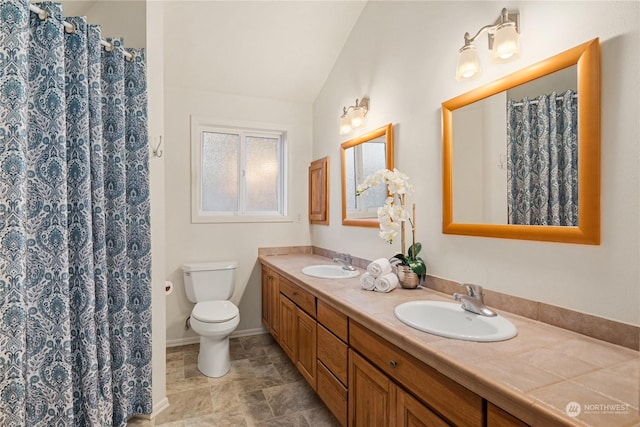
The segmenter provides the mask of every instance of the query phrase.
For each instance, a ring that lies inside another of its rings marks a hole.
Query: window
[[[241,222],[288,221],[287,212],[286,175],[286,129],[249,126],[230,126],[228,122],[221,125],[208,125],[206,121],[199,119],[192,119],[192,222]]]

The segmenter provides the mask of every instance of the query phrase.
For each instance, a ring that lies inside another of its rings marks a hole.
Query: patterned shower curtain
[[[151,357],[150,220],[148,164],[146,73],[143,50],[131,50],[133,61],[124,58],[121,40],[111,40],[116,47],[110,53],[100,46],[100,27],[88,24],[84,18],[63,18],[77,27],[75,34],[65,33],[61,5],[54,3],[38,4],[53,16],[43,21],[28,10],[28,0],[0,0],[0,426],[122,426],[132,414],[151,413]]]
[[[509,224],[572,226],[578,226],[578,141],[577,128],[578,116],[577,109],[578,101],[576,92],[571,90],[559,95],[555,92],[532,99],[526,98],[518,102],[510,100],[507,107],[508,133],[507,155],[508,163],[508,208]]]

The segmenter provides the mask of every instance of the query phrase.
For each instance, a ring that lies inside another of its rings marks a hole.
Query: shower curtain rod
[[[50,13],[46,10],[32,4],[30,4],[29,8],[32,12],[36,13],[41,20],[45,20],[50,17]],[[65,21],[61,21],[67,33],[72,34],[77,30],[76,26],[72,24]],[[106,48],[109,51],[113,50],[114,45],[104,40],[100,40],[100,44]],[[123,53],[127,60],[132,61],[135,56],[123,49]]]
[[[520,101],[513,103],[513,106],[520,106],[524,105],[524,103]],[[558,95],[555,100],[558,101],[560,101],[564,99],[564,96]],[[531,105],[532,104],[538,104],[539,101],[535,99],[529,101]],[[574,94],[570,97],[574,98],[578,98],[578,94]]]

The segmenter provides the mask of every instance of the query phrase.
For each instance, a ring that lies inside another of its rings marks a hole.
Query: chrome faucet
[[[483,289],[480,285],[472,284],[463,284],[468,294],[453,293],[455,301],[462,301],[462,307],[464,310],[488,317],[493,317],[497,315],[494,311],[485,306],[483,301],[484,293]]]
[[[352,256],[349,254],[338,254],[338,256],[334,258],[333,257],[333,262],[335,262],[341,264],[343,269],[346,270],[350,271],[354,271],[357,269],[351,265],[352,263]]]

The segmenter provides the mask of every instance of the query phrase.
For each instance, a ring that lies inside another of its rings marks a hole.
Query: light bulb
[[[360,107],[355,107],[351,113],[351,116],[350,125],[355,128],[360,126],[363,124],[364,120],[364,108]]]
[[[492,53],[492,60],[495,62],[505,62],[517,58],[520,52],[519,45],[519,36],[516,30],[515,22],[507,22],[502,24],[496,29],[494,37]]]
[[[461,48],[456,73],[456,79],[459,81],[471,79],[479,75],[481,68],[476,48],[473,44],[468,44]]]
[[[348,115],[345,113],[340,119],[340,133],[341,135],[348,134],[352,129],[351,125],[351,121]]]

